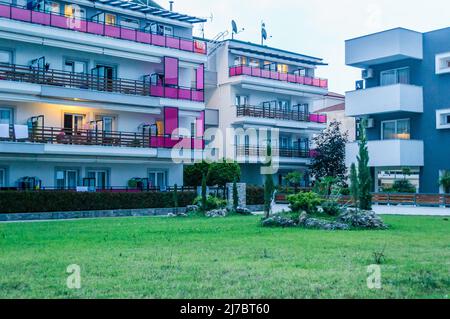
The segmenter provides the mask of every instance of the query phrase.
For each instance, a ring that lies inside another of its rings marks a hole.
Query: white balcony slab
[[[422,33],[402,28],[397,28],[348,40],[345,42],[346,58],[346,64],[350,66],[365,68],[375,65],[401,60],[409,58],[423,60],[423,38]]]
[[[419,167],[424,166],[424,142],[420,140],[381,140],[377,141],[368,141],[369,161],[369,167],[402,167],[406,166],[410,167],[412,166]],[[352,163],[357,163],[358,145],[357,143],[348,143],[346,146],[346,165],[350,167]]]
[[[346,93],[346,116],[359,116],[375,114],[398,112],[404,112],[423,113],[423,87],[404,84],[394,84],[396,85],[382,86],[361,90],[351,91]]]

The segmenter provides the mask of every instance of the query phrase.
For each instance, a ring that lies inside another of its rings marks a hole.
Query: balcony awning
[[[163,8],[153,1],[149,0],[95,0],[103,4],[110,5],[116,7],[153,15],[165,18],[172,19],[184,22],[193,23],[199,23],[208,21],[205,19],[195,17],[170,11]]]

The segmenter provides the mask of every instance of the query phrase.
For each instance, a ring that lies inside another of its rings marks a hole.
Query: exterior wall
[[[338,111],[326,112],[327,116],[327,124],[329,125],[332,121],[337,121],[341,123],[341,131],[345,133],[346,131],[348,134],[348,141],[351,142],[355,141],[356,137],[356,122],[355,118],[346,116],[345,111],[346,110],[340,110],[342,111]]]

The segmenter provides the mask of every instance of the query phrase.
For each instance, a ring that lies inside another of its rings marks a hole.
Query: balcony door
[[[98,189],[104,189],[108,187],[109,187],[109,183],[108,178],[109,178],[107,170],[89,170],[87,173],[87,179],[91,180],[95,182],[94,186]]]
[[[57,181],[56,185],[58,189],[75,189],[78,185],[78,170],[71,169],[67,169],[65,170],[60,170],[56,172],[56,177]]]
[[[64,130],[67,135],[71,135],[75,132],[81,131],[83,128],[84,119],[84,115],[80,114],[66,113],[64,115]]]
[[[96,67],[92,69],[91,73],[94,79],[94,80],[97,84],[97,89],[101,91],[107,91],[112,92],[113,90],[114,81],[115,77],[115,71],[114,67],[105,65],[97,65]]]
[[[149,182],[150,187],[154,187],[158,188],[163,189],[167,186],[166,183],[166,173],[162,171],[150,171],[148,176]]]

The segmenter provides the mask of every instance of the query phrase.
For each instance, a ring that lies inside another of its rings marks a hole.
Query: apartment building
[[[358,118],[366,118],[368,125],[367,133],[369,141],[368,146],[375,191],[383,190],[393,176],[403,176],[402,172],[404,168],[410,168],[407,177],[423,193],[436,193],[444,191],[439,185],[439,177],[450,168],[450,126],[450,44],[448,40],[450,36],[450,28],[423,33],[401,28],[390,30],[346,41],[346,65],[362,69],[362,80],[356,81],[356,90],[346,93],[346,115]],[[357,144],[348,144],[347,149],[347,164],[354,162],[357,151]]]
[[[205,20],[164,9],[152,1],[141,2],[137,0],[73,0],[69,1],[25,0],[0,0],[0,188],[19,187],[74,189],[78,187],[89,187],[98,189],[127,187],[130,180],[139,180],[144,187],[162,188],[183,183],[183,166],[172,161],[172,149],[179,144],[187,151],[178,152],[180,158],[188,160],[201,155],[204,146],[205,112],[204,67],[207,60],[206,43],[192,37],[192,26]]]
[[[267,153],[267,143],[261,143],[260,136],[256,139],[248,131],[254,129],[259,134],[264,130],[276,129],[278,133],[278,140],[274,142],[272,137],[272,153],[279,158],[279,169],[275,178],[275,183],[284,184],[284,176],[291,171],[301,171],[305,173],[304,186],[308,183],[308,167],[314,154],[311,138],[326,127],[327,120],[325,115],[311,113],[310,107],[315,100],[323,98],[328,92],[328,81],[315,76],[316,68],[325,65],[322,59],[274,48],[236,40],[226,40],[207,49],[211,50],[208,61],[206,105],[208,109],[218,109],[220,116],[219,127],[223,133],[229,128],[241,130],[244,134],[237,134],[234,140],[224,142],[225,154],[233,154],[241,165],[242,171],[242,180],[250,184],[262,184],[265,178],[260,169],[264,162],[257,160],[258,156],[264,158]]]

